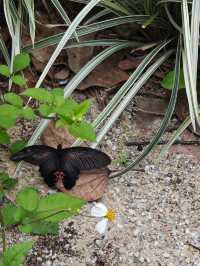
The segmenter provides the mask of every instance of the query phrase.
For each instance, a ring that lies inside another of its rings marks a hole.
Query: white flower
[[[95,228],[100,234],[104,234],[106,232],[107,226],[109,221],[113,221],[115,219],[116,215],[116,213],[111,209],[107,209],[107,207],[102,203],[96,203],[94,207],[92,207],[91,212],[91,216],[96,217],[102,217],[103,219],[99,222],[96,224]]]

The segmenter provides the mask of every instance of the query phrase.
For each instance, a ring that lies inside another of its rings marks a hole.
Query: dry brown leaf
[[[75,73],[76,73],[90,60],[92,56],[94,51],[94,47],[82,47],[78,48],[75,48],[67,49],[68,59],[68,64],[71,70]],[[86,36],[80,37],[80,41],[85,41],[91,39],[92,39],[96,36],[95,35],[94,33]]]
[[[122,57],[119,55],[114,55],[95,68],[91,73],[82,83],[78,89],[83,90],[93,86],[103,87],[107,88],[115,86],[128,79],[129,75],[118,67],[119,57]]]
[[[189,114],[189,109],[188,104],[187,97],[185,93],[179,93],[179,95],[177,99],[177,102],[175,112],[177,116],[180,121],[184,121],[185,119]],[[189,130],[199,136],[200,136],[200,129],[197,124],[197,129],[195,133],[192,125],[188,126]]]
[[[154,98],[148,97],[140,96],[136,98],[136,104],[135,111],[139,111],[141,112],[150,114],[155,115],[161,115],[161,116],[165,114],[168,104],[168,100],[164,98],[160,99],[161,98]]]
[[[136,69],[144,58],[143,56],[139,57],[132,57],[125,59],[121,61],[120,61],[118,65],[121,70],[129,70]]]
[[[34,49],[31,54],[32,54],[32,63],[34,66],[34,67],[37,71],[42,72],[52,54],[54,50],[54,47],[44,47],[46,48],[38,49]]]
[[[41,139],[43,144],[56,148],[57,148],[58,144],[61,144],[63,148],[71,146],[71,145],[75,140],[75,138],[71,136],[67,129],[61,128],[56,128],[54,122],[50,122],[48,126],[44,132],[43,133]]]
[[[64,80],[68,78],[69,74],[69,70],[65,67],[59,67],[59,69],[56,68],[54,72],[54,78],[57,80]]]
[[[87,171],[81,171],[81,172],[75,186],[70,190],[67,190],[64,186],[62,180],[59,180],[56,185],[57,189],[65,193],[67,193],[84,199],[88,201],[94,201],[101,198],[106,189],[108,181],[109,172],[110,172],[108,168],[101,168],[103,169],[98,169]]]

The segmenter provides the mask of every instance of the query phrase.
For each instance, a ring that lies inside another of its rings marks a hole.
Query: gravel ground
[[[123,266],[127,265],[138,266],[171,266],[200,265],[200,223],[199,219],[200,205],[200,166],[194,163],[191,158],[185,155],[176,154],[156,164],[156,159],[159,154],[158,148],[152,155],[142,162],[139,167],[145,170],[144,172],[132,171],[119,178],[110,180],[107,191],[101,201],[109,208],[113,208],[117,214],[117,219],[111,223],[105,236],[100,236],[95,230],[96,219],[87,217],[94,203],[88,203],[82,210],[81,215],[77,216],[72,219],[64,221],[60,224],[60,236],[34,237],[37,241],[26,262],[26,266],[66,266],[70,265],[77,266],[110,266],[115,265]],[[135,147],[124,147],[124,140],[142,138],[140,129],[128,111],[108,135],[101,148],[113,158],[113,167],[119,167],[119,161],[114,160],[122,156],[126,156],[134,159],[139,153]],[[34,185],[43,193],[48,192],[38,177],[37,168],[25,163],[20,175],[20,187],[25,184]],[[8,233],[8,244],[21,240],[33,238],[30,236],[19,234],[14,230]],[[153,136],[161,118],[155,118],[148,130],[149,136]],[[2,169],[8,168],[12,173],[14,165],[4,156],[2,163]]]

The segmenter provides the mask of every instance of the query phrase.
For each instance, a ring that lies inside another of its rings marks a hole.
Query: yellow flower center
[[[110,209],[109,209],[106,214],[105,217],[106,218],[110,221],[112,221],[116,219],[116,214],[114,210]]]

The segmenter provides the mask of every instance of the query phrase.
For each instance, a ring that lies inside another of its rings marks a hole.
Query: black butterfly
[[[39,170],[41,174],[48,186],[53,187],[57,182],[61,178],[66,189],[71,189],[75,185],[78,178],[81,170],[88,170],[104,168],[111,162],[109,156],[102,152],[98,150],[86,147],[74,147],[62,149],[62,145],[58,145],[57,149],[48,146],[42,145],[33,145],[25,148],[15,154],[11,156],[11,160],[15,161],[19,161],[23,160],[32,164],[39,165]]]

